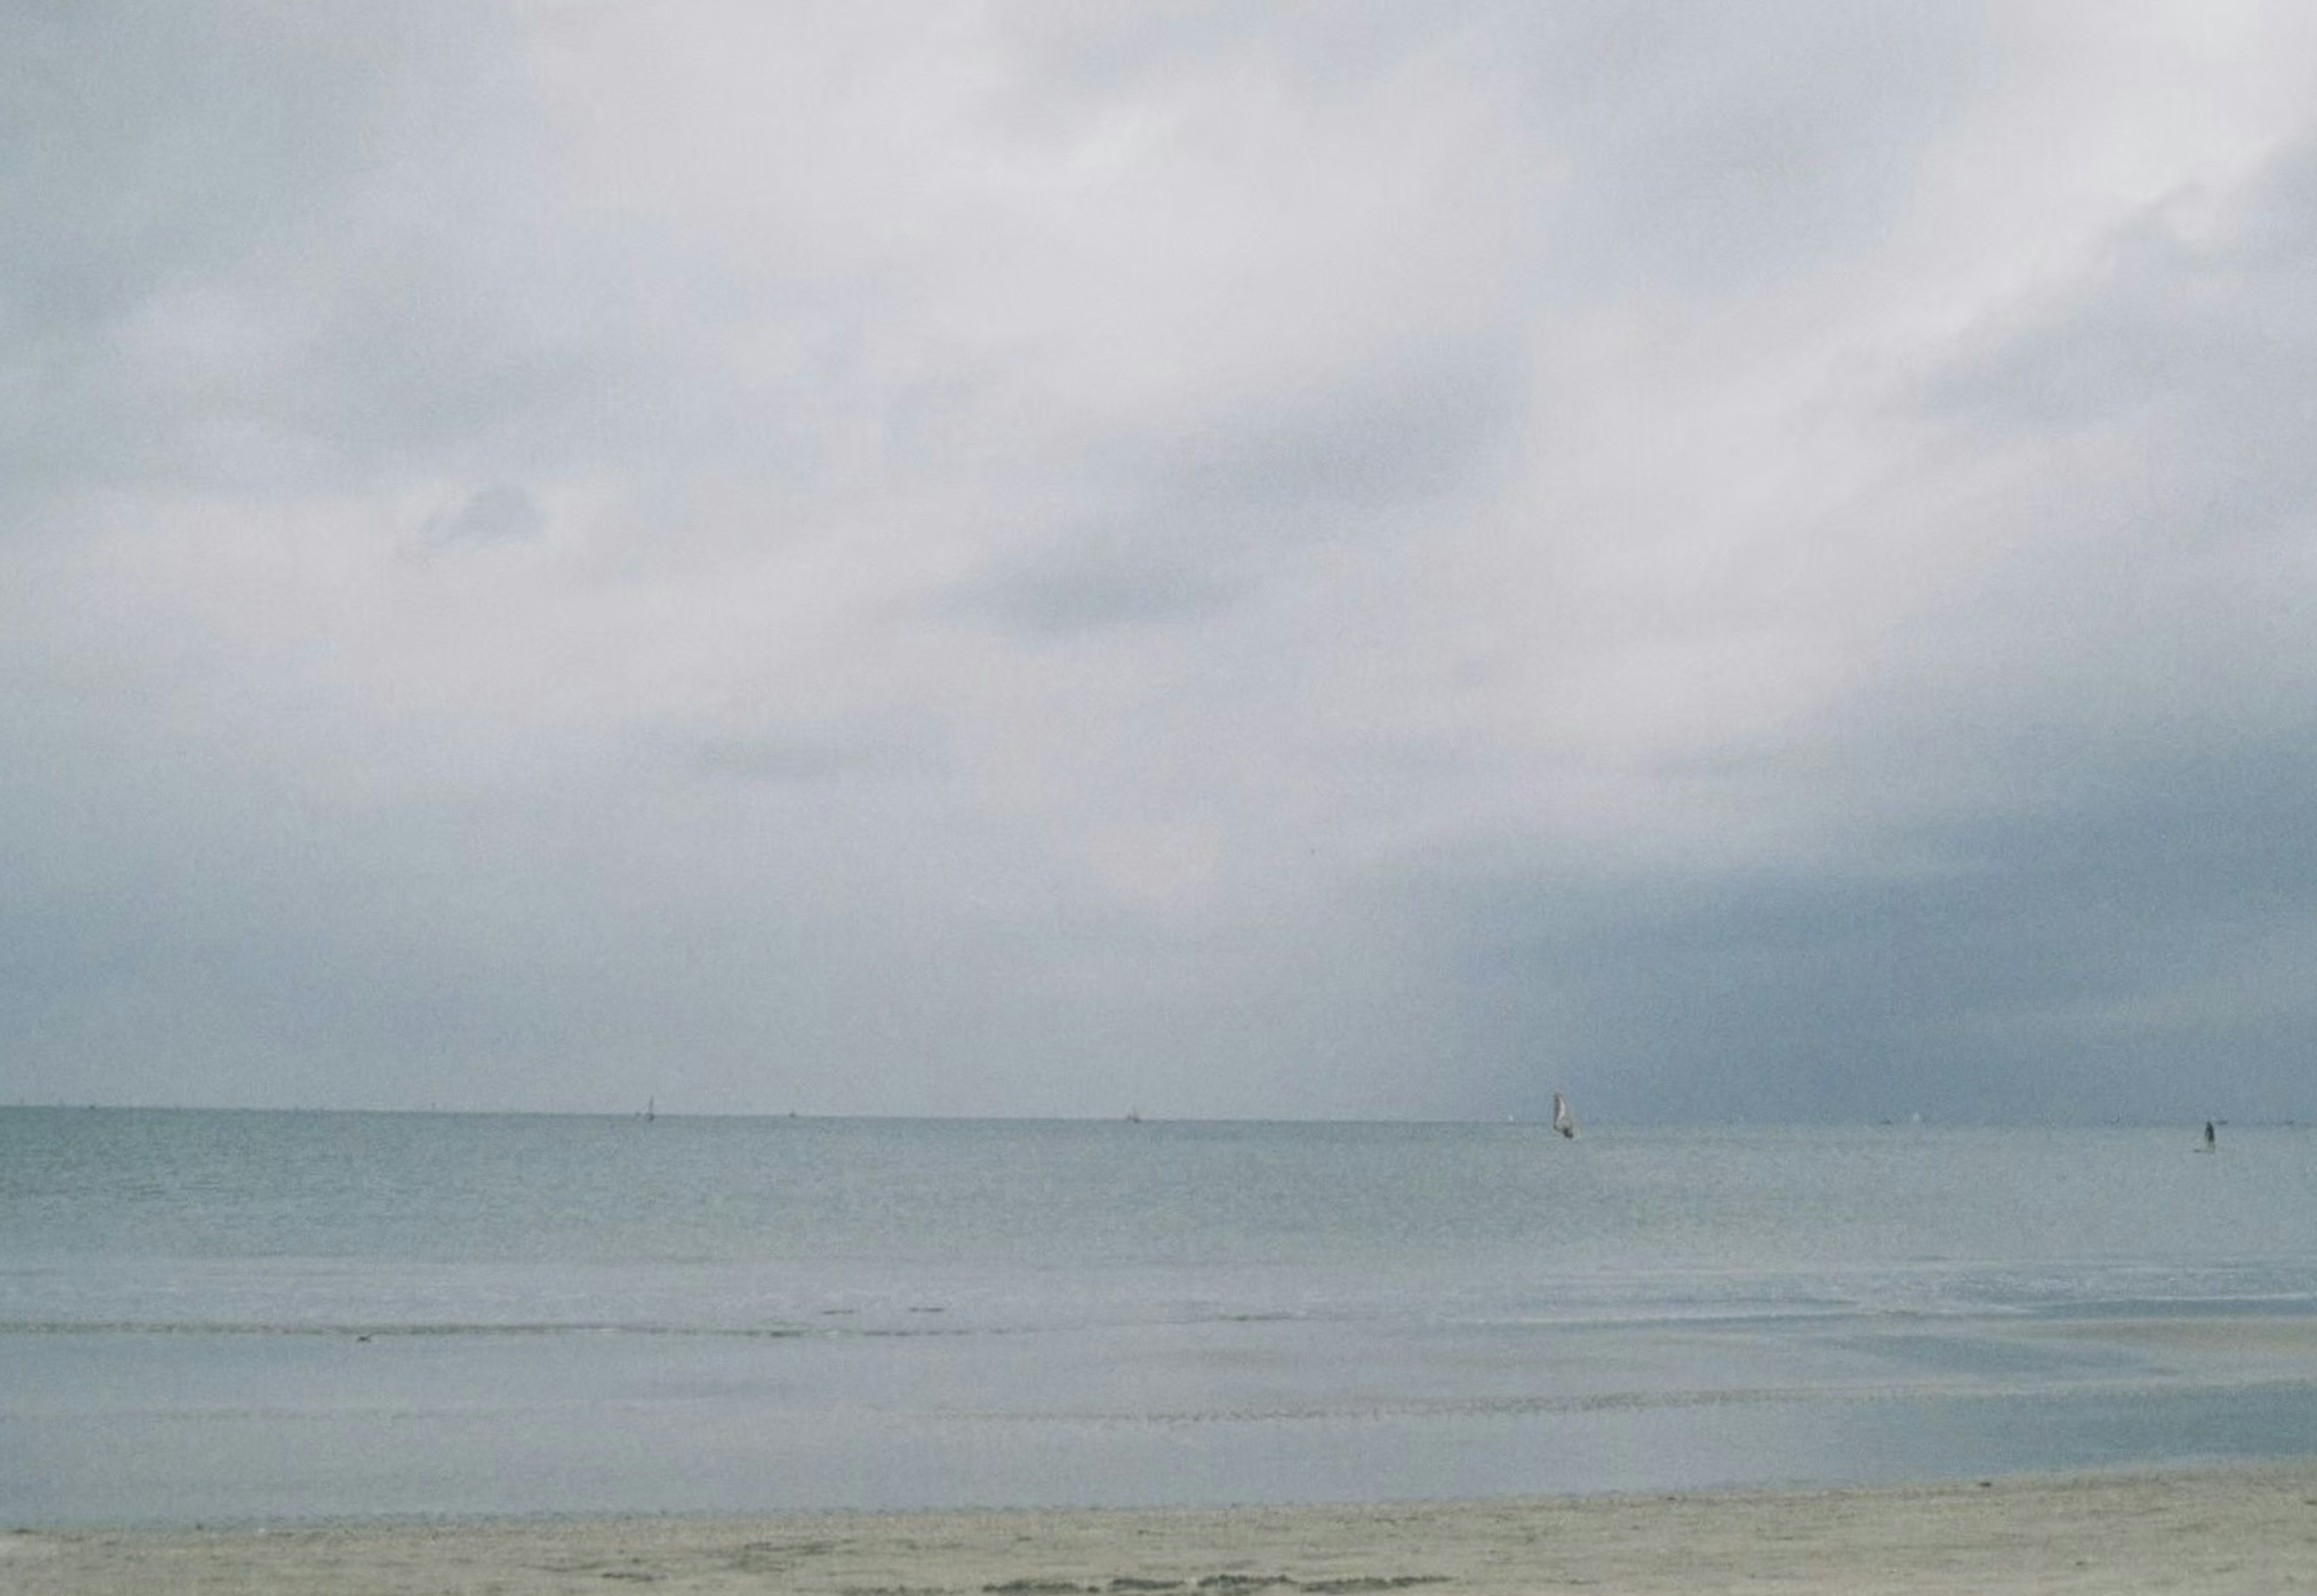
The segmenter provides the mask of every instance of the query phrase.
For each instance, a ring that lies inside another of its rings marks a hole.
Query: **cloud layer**
[[[1504,6],[702,6],[679,12],[550,4],[16,8],[0,26],[0,1097],[48,1100],[931,1113],[1488,1116],[1536,1112],[1561,1086],[1597,1118],[2315,1116],[2317,588],[2317,27],[2299,7]]]

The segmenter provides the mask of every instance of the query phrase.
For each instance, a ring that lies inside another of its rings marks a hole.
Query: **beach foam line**
[[[1517,1596],[1579,1584],[1607,1596],[1735,1589],[1802,1596],[1898,1596],[1898,1592],[2169,1592],[2256,1596],[2317,1590],[2317,1463],[2301,1462],[1814,1491],[1222,1510],[1093,1510],[296,1526],[222,1531],[82,1529],[0,1533],[0,1587],[16,1596],[118,1596],[159,1590],[231,1590],[256,1596],[387,1596],[484,1589],[521,1596],[650,1585],[692,1592],[780,1592],[809,1596],[1330,1596],[1407,1590],[1427,1596]]]

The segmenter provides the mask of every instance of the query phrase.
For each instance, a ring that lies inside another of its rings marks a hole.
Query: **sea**
[[[2210,1153],[2196,1127],[1587,1127],[1571,1142],[1536,1124],[1101,1123],[0,1108],[0,1524],[220,1524],[519,1515],[1386,1501],[1945,1479],[2317,1454],[2317,1129],[2223,1125]]]

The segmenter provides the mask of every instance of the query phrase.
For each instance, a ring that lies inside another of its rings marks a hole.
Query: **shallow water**
[[[22,1110],[0,1111],[0,1517],[13,1521],[1365,1499],[1883,1479],[2317,1450],[2317,1134],[2232,1126],[2209,1157],[2180,1129],[1591,1129],[1575,1143],[1516,1125],[1061,1124]]]

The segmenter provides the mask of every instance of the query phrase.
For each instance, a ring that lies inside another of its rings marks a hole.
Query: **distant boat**
[[[1126,1122],[1132,1124],[1139,1124],[1142,1122],[1142,1117],[1138,1108],[1130,1108],[1125,1116]]]
[[[2197,1150],[2206,1152],[2216,1152],[2216,1129],[2214,1122],[2208,1121],[2205,1124],[2201,1147]]]
[[[656,1118],[656,1098],[648,1097],[647,1109],[643,1117],[648,1124]]]
[[[1553,1095],[1553,1112],[1552,1121],[1552,1127],[1565,1138],[1573,1139],[1577,1134],[1574,1118],[1563,1094],[1557,1091]]]

